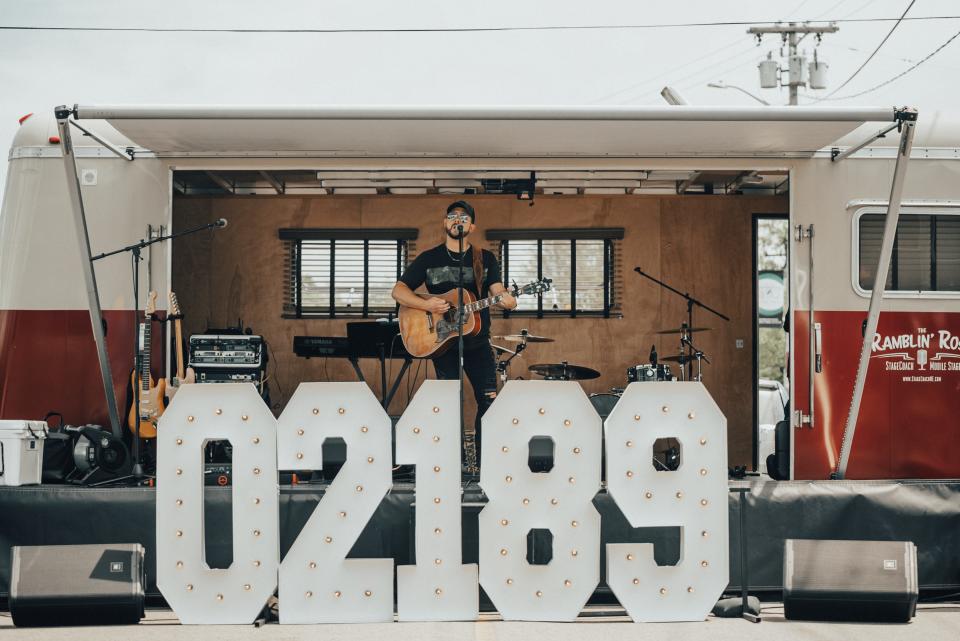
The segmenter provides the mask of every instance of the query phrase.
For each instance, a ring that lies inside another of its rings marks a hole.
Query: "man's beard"
[[[471,232],[466,228],[463,229],[462,237],[457,230],[457,226],[454,226],[445,230],[449,238],[453,239],[466,238]]]

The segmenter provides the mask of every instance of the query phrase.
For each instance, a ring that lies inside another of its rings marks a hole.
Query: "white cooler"
[[[46,437],[47,424],[42,421],[8,420],[0,420],[0,486],[17,486],[41,483],[43,456],[43,442]]]

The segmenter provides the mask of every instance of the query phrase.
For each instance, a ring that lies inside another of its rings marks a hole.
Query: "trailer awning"
[[[649,106],[645,107],[574,106],[458,107],[449,106],[371,107],[367,106],[311,107],[163,106],[151,107],[107,106],[77,106],[73,112],[77,119],[104,119],[133,142],[162,156],[233,155],[310,156],[566,157],[571,156],[614,157],[806,157],[831,144],[866,123],[894,122],[898,114],[894,108],[742,107]]]

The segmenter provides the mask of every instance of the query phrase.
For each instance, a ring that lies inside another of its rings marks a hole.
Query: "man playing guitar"
[[[500,305],[506,309],[514,309],[518,302],[503,286],[499,263],[493,253],[478,248],[480,255],[476,255],[474,247],[466,240],[475,229],[475,210],[469,203],[461,200],[448,205],[444,224],[446,235],[445,243],[423,252],[410,264],[392,290],[392,297],[402,305],[431,312],[440,316],[451,307],[446,301],[438,297],[422,298],[413,291],[425,283],[429,294],[441,294],[457,288],[459,283],[457,267],[460,263],[458,225],[462,225],[465,252],[462,257],[464,287],[480,298],[490,295],[504,294]],[[496,397],[496,367],[490,342],[490,309],[480,311],[482,323],[480,332],[473,336],[464,335],[464,372],[472,385],[478,408],[475,424],[475,441],[478,460],[480,449],[480,419]],[[458,379],[458,350],[454,347],[433,358],[437,379]]]

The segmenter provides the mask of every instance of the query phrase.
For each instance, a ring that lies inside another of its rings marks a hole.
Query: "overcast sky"
[[[451,32],[271,33],[100,32],[52,30],[0,30],[0,146],[8,150],[20,116],[28,112],[47,113],[61,103],[211,104],[663,104],[658,92],[665,83],[677,88],[692,104],[756,104],[738,91],[707,88],[707,83],[720,80],[746,88],[772,103],[786,103],[786,91],[759,89],[756,64],[770,50],[779,55],[779,41],[770,36],[758,47],[743,25],[718,26]],[[900,17],[910,0],[698,0],[673,2],[529,0],[485,0],[471,3],[431,0],[416,2],[343,0],[329,1],[235,1],[166,0],[162,3],[121,0],[0,0],[0,26],[201,29],[428,29],[610,25],[652,25],[717,22],[771,22],[779,20],[844,20]],[[915,105],[923,111],[959,109],[960,37],[927,62],[899,80],[862,97],[823,104]],[[960,30],[960,18],[904,21],[872,60],[836,97],[864,91],[898,74],[939,47]],[[841,22],[839,33],[824,36],[818,56],[829,64],[828,94],[851,75],[886,36],[893,22]],[[907,17],[960,16],[958,0],[916,0]],[[810,52],[815,44],[809,37],[802,46]],[[0,186],[7,173],[3,162]]]

